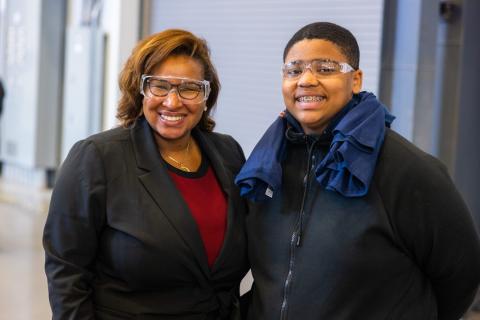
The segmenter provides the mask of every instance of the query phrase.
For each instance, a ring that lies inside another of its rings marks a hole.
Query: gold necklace
[[[167,158],[168,158],[173,161],[176,165],[176,167],[183,171],[187,172],[191,172],[191,171],[183,162],[178,160],[171,156],[167,154]],[[189,153],[190,139],[188,140],[187,146],[185,150],[185,157],[186,159]]]

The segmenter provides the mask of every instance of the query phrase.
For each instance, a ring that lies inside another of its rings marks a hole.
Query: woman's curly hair
[[[139,42],[126,62],[120,74],[119,83],[121,94],[116,116],[124,127],[130,127],[142,114],[143,97],[140,92],[141,78],[143,74],[151,74],[158,65],[162,63],[166,58],[171,56],[186,55],[196,59],[203,67],[204,75],[204,79],[209,81],[211,89],[210,94],[206,102],[207,109],[203,114],[201,119],[197,126],[204,131],[212,131],[215,125],[214,121],[210,116],[211,111],[216,103],[220,89],[220,82],[216,71],[210,59],[210,51],[205,40],[202,39],[187,31],[179,29],[171,29],[151,35]]]

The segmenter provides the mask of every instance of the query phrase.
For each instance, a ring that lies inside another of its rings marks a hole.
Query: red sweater
[[[224,240],[227,218],[227,201],[224,193],[211,167],[204,159],[198,171],[191,173],[179,170],[168,164],[169,174],[184,198],[197,225],[204,244],[210,268],[212,267],[221,249]]]

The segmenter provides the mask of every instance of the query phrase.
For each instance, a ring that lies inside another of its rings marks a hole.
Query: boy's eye
[[[291,68],[287,68],[287,73],[291,75],[296,75],[301,74],[303,70],[301,68],[297,67],[293,67]]]
[[[335,73],[339,70],[339,66],[335,63],[333,62],[329,62],[324,61],[316,63],[315,68],[315,72],[322,74],[326,74]]]
[[[315,70],[319,73],[330,73],[335,72],[335,69],[328,66],[322,66],[318,68]]]
[[[283,70],[284,76],[289,78],[296,77],[300,76],[303,72],[304,70],[304,66],[296,63],[286,64]]]

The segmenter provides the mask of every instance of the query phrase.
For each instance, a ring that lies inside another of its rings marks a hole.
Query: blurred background
[[[480,0],[474,0],[240,0],[179,1],[151,0],[0,0],[0,311],[0,320],[51,319],[43,261],[41,235],[57,170],[73,143],[90,135],[117,126],[115,115],[119,97],[118,74],[136,42],[144,36],[169,28],[187,29],[207,40],[222,84],[222,88],[214,116],[217,123],[216,131],[230,134],[239,141],[247,156],[265,130],[283,108],[280,71],[284,46],[293,33],[305,24],[316,21],[331,21],[348,28],[357,38],[361,50],[360,67],[364,72],[364,89],[375,93],[391,110],[396,117],[393,128],[425,151],[444,161],[479,226],[480,218],[480,110],[478,101],[480,65]],[[480,319],[476,311],[480,307],[475,305],[465,319]],[[243,291],[249,286],[249,278],[243,283]]]

